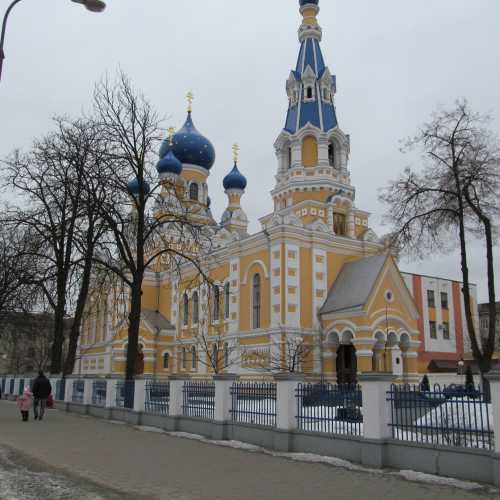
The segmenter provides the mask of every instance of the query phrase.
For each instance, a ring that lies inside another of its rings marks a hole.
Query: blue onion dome
[[[180,175],[182,171],[182,164],[176,157],[172,150],[168,150],[166,154],[158,163],[156,167],[159,174],[170,173]]]
[[[192,119],[191,112],[188,112],[188,116],[184,125],[173,137],[173,144],[172,149],[175,155],[182,164],[191,164],[199,166],[209,170],[213,165],[215,161],[215,150],[211,142],[199,132],[194,125]]]
[[[129,194],[134,196],[139,194],[140,193],[140,189],[139,180],[136,178],[132,180],[127,184],[127,189]],[[149,194],[150,190],[150,186],[145,180],[144,182],[144,186],[145,194]]]
[[[223,181],[223,185],[226,190],[231,189],[239,189],[244,190],[247,185],[247,179],[242,175],[238,169],[236,162],[233,168],[229,174],[225,177]]]
[[[164,158],[171,149],[172,149],[171,146],[170,138],[168,137],[162,141],[159,151],[159,155],[160,159]]]

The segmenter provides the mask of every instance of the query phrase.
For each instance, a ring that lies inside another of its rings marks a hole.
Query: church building
[[[202,283],[193,265],[181,276],[166,270],[148,272],[144,283],[140,340],[144,361],[144,375],[163,377],[174,374],[189,374],[200,377],[227,372],[246,377],[264,376],[276,371],[300,372],[338,382],[354,382],[359,372],[392,372],[403,381],[414,382],[421,378],[421,317],[410,285],[420,281],[402,275],[386,241],[370,229],[369,214],[358,206],[350,175],[350,137],[340,126],[335,107],[336,79],[324,60],[321,47],[322,29],[318,22],[319,0],[300,0],[301,23],[298,34],[300,44],[297,62],[285,82],[289,103],[283,128],[274,144],[276,155],[276,183],[271,193],[275,209],[260,218],[261,230],[255,234],[247,233],[248,220],[244,210],[247,182],[235,147],[234,164],[224,179],[223,188],[227,197],[227,207],[220,221],[215,221],[211,212],[207,180],[215,163],[215,147],[196,129],[191,104],[184,125],[163,142],[157,167],[159,179],[169,179],[182,186],[185,203],[191,214],[213,231],[212,248],[206,264],[211,284]],[[124,374],[127,343],[127,321],[116,318],[116,296],[112,294],[91,302],[87,321],[83,324],[76,374]],[[121,299],[126,310],[126,297]]]

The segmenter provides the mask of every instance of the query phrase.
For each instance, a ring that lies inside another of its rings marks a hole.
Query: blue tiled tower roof
[[[285,125],[285,130],[293,134],[309,123],[325,132],[335,128],[338,124],[333,98],[326,100],[321,97],[321,89],[319,83],[327,69],[320,46],[321,31],[318,25],[317,30],[306,34],[302,40],[295,70],[292,70],[292,74],[300,89],[300,93],[298,102],[290,102]],[[315,93],[315,99],[308,101],[305,100],[305,95],[306,89],[302,81],[304,74],[309,67],[314,77]],[[300,5],[313,4],[318,6],[319,0],[300,0]],[[333,89],[335,89],[336,81],[333,76]]]

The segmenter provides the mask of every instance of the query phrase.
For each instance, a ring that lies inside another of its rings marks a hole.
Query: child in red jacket
[[[30,389],[27,387],[24,391],[23,395],[18,397],[17,401],[17,405],[21,413],[23,421],[29,421],[29,412],[32,407],[33,403],[33,395]]]

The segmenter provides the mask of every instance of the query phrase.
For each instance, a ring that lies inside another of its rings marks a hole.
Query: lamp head
[[[73,2],[81,4],[88,10],[92,12],[98,13],[104,11],[106,7],[106,5],[104,1],[100,0],[72,0]]]

